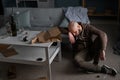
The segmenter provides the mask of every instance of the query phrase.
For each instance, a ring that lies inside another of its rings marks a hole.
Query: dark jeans
[[[82,50],[81,50],[75,54],[77,55],[74,56],[74,58],[76,62],[77,64],[78,62],[79,67],[88,71],[93,72],[101,72],[101,67],[97,64],[99,63],[100,49],[101,45],[99,40],[101,39],[97,38],[96,38],[93,43],[91,47],[90,48],[86,48]],[[89,62],[92,61],[93,60],[93,62]]]

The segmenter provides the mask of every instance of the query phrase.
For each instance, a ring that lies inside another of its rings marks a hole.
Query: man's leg
[[[100,40],[97,36],[94,41],[92,47],[91,45],[91,49],[90,52],[93,59],[94,59],[93,64],[97,65],[99,62],[100,53],[101,45]]]
[[[101,72],[101,67],[98,65],[96,65],[85,60],[90,57],[87,56],[88,52],[88,50],[86,49],[83,50],[81,52],[77,53],[77,55],[75,57],[75,61],[78,63],[79,67],[87,71],[94,72]]]
[[[94,65],[98,65],[99,61],[100,54],[100,50],[102,46],[99,38],[97,37],[94,41],[92,46],[91,49],[92,54],[94,59],[93,63]],[[101,68],[101,73],[109,74],[113,76],[114,76],[118,73],[117,72],[114,68],[111,68],[105,65],[104,64]]]
[[[113,75],[111,76],[115,76],[117,73],[117,71],[113,68],[111,68],[105,65],[101,66],[101,67],[98,65],[99,61],[100,51],[99,53],[100,47],[101,47],[99,43],[99,39],[97,38],[96,37],[94,44],[92,48],[92,52],[94,53],[89,53],[88,52],[88,50],[87,49],[80,52],[75,56],[75,60],[78,64],[80,68],[84,69],[91,72],[98,72]],[[90,56],[91,59],[92,57],[94,60],[94,62],[92,63],[86,61],[87,57],[88,59],[89,57],[88,55],[86,54],[89,54],[91,55],[92,54],[92,56]]]
[[[117,72],[114,68],[107,67],[109,66],[104,65],[100,67],[100,66],[86,61],[86,50],[84,50],[80,52],[75,56],[75,60],[78,64],[78,65],[80,68],[90,72],[94,72],[99,73],[109,74],[113,76],[114,76],[118,73]]]

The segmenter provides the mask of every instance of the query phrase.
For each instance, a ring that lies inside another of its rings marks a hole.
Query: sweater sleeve
[[[99,37],[101,46],[101,50],[106,50],[107,42],[107,34],[103,31],[91,25],[88,25],[88,28],[91,33],[97,35]]]

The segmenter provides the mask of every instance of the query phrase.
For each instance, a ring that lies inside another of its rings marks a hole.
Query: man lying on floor
[[[85,71],[98,73],[102,73],[109,74],[113,76],[114,76],[118,73],[117,72],[114,68],[111,68],[105,65],[102,66],[98,65],[99,61],[99,59],[101,60],[105,60],[105,52],[107,44],[107,37],[106,33],[98,29],[91,25],[87,24],[85,25],[81,23],[76,23],[78,22],[71,21],[68,26],[68,33],[70,42],[72,45],[73,52],[74,56],[74,60],[76,64],[80,67],[79,68],[86,70]],[[96,36],[94,40],[92,39],[93,37],[94,34]],[[93,63],[89,62],[92,60],[93,60]]]

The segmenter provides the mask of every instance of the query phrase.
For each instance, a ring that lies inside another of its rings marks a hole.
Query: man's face
[[[73,27],[70,27],[69,31],[75,36],[78,36],[80,32],[79,33],[79,29],[77,25]]]

